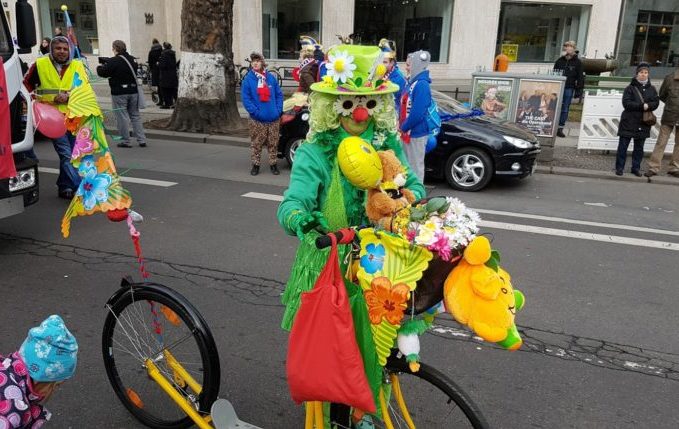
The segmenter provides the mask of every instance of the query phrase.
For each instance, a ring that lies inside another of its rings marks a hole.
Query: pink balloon
[[[36,127],[45,137],[52,138],[58,138],[64,136],[66,133],[65,116],[55,107],[48,104],[35,102],[33,105],[34,121]]]

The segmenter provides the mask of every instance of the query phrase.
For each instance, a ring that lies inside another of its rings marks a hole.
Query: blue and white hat
[[[40,325],[29,330],[28,335],[18,352],[26,364],[31,380],[38,382],[54,382],[63,381],[72,377],[76,369],[78,346],[76,339],[66,327],[61,317],[53,314],[43,321]]]

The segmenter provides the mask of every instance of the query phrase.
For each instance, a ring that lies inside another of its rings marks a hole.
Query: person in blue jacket
[[[406,63],[406,70],[409,74],[410,78],[407,84],[401,101],[400,116],[400,128],[402,136],[404,152],[412,169],[421,181],[424,182],[424,160],[426,146],[430,131],[427,122],[428,109],[432,102],[431,90],[430,88],[431,80],[427,69],[431,58],[429,52],[420,50],[408,55]]]
[[[386,73],[383,78],[384,80],[388,80],[399,86],[399,91],[394,92],[396,112],[399,112],[401,103],[401,99],[406,87],[407,83],[406,79],[400,70],[397,64],[395,42],[385,39],[381,39],[378,45],[383,53],[383,64],[386,69]]]
[[[257,175],[259,171],[263,146],[266,142],[271,172],[275,175],[280,174],[277,164],[280,119],[283,107],[283,93],[275,77],[267,71],[264,57],[258,53],[254,52],[250,55],[251,63],[251,68],[245,77],[241,86],[241,98],[244,106],[250,116],[251,160],[252,164],[251,175]]]

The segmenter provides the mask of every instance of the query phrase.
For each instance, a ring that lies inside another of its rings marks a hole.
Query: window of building
[[[322,1],[314,0],[262,0],[263,55],[267,58],[278,59],[297,59],[299,55],[299,37],[305,35],[320,41]]]
[[[453,0],[355,0],[354,42],[366,45],[372,44],[377,45],[380,39],[385,38],[396,41],[398,61],[404,61],[408,53],[422,49],[430,52],[432,62],[447,62],[448,58],[453,6]]]
[[[82,53],[91,53],[98,54],[97,44],[98,36],[95,0],[73,0],[68,2],[68,12],[79,47]],[[64,0],[50,0],[38,2],[37,6],[40,19],[42,37],[52,37],[55,33],[56,28],[60,28],[65,35],[67,31],[64,12],[61,9]]]
[[[639,11],[635,28],[634,39],[630,60],[630,66],[635,66],[641,62],[647,62],[653,66],[659,66],[672,67],[679,64],[679,13],[675,12],[665,12]]]
[[[570,40],[575,41],[579,51],[584,53],[591,6],[579,5],[569,5],[538,3],[526,3],[502,2],[496,50],[498,54],[502,51],[502,45],[518,45],[517,54],[517,62],[553,62],[561,55],[563,43]]]

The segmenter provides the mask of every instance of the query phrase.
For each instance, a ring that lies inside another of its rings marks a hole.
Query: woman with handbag
[[[632,163],[631,172],[636,176],[641,177],[640,167],[643,156],[643,149],[645,141],[650,135],[650,129],[657,122],[653,111],[659,107],[659,98],[655,87],[650,83],[649,74],[650,64],[643,62],[636,67],[636,76],[624,91],[622,102],[624,107],[620,120],[618,131],[619,141],[616,160],[615,175],[622,176],[625,164],[628,148],[631,140],[634,140],[634,147],[632,155]]]

